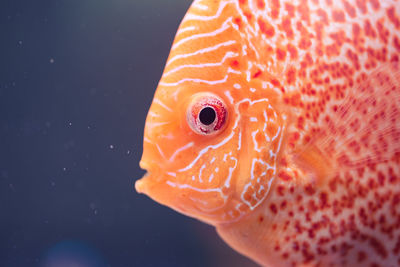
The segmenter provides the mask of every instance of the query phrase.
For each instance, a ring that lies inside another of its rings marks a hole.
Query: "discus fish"
[[[144,150],[140,165],[148,173],[136,183],[136,190],[171,208],[216,227],[218,233],[231,247],[263,266],[400,266],[400,1],[372,0],[195,0],[181,23],[147,117],[144,134]]]

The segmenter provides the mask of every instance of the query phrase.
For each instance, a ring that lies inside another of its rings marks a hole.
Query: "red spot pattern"
[[[285,3],[285,9],[288,13],[289,17],[293,17],[295,13],[295,6],[290,3]]]
[[[298,56],[298,54],[297,50],[293,45],[289,44],[288,43],[287,49],[292,59],[296,59]]]
[[[275,191],[279,199],[290,199],[290,195],[294,197],[294,205],[298,207],[296,211],[296,220],[284,225],[286,231],[291,228],[296,235],[287,236],[280,248],[282,259],[286,260],[295,255],[301,255],[303,265],[307,263],[318,266],[318,259],[325,255],[342,259],[351,258],[353,263],[364,263],[377,264],[371,260],[376,259],[380,262],[388,258],[390,253],[398,254],[400,250],[400,234],[398,230],[400,226],[400,191],[395,195],[391,193],[380,194],[376,192],[374,188],[381,188],[394,169],[390,168],[384,172],[380,170],[377,174],[377,183],[372,179],[362,180],[351,182],[352,178],[351,173],[332,179],[329,191],[323,191],[318,194],[318,202],[312,197],[315,193],[315,187],[311,184],[305,186],[303,193],[301,188],[294,189],[293,187],[287,188],[281,184]],[[289,217],[293,217],[294,213],[286,208],[289,204],[284,200],[284,205],[269,204],[269,209],[273,214],[284,213]],[[369,201],[359,208],[357,213],[352,212],[355,206],[355,201],[365,199],[373,191],[376,202]],[[371,235],[371,230],[379,230],[379,235],[387,235],[389,239],[395,241],[391,247],[381,241],[381,238]],[[320,218],[313,215],[325,209],[333,209],[335,216],[331,217],[324,215]],[[302,237],[305,233],[309,240],[313,240],[319,245],[315,247],[307,241],[296,240],[296,236]],[[392,212],[391,216],[398,219],[389,222],[381,209],[388,209]],[[364,251],[359,249],[358,243],[363,244],[362,247],[370,249],[368,254]],[[341,192],[343,194],[335,195],[331,200],[330,193]],[[329,235],[319,235],[328,231]],[[336,220],[343,215],[345,219]],[[365,188],[363,180],[368,182]],[[353,265],[349,263],[345,264],[342,260],[342,264]],[[396,171],[400,171],[399,165]],[[340,190],[336,191],[338,186]]]
[[[400,54],[400,39],[396,36],[394,36],[393,40],[393,44],[394,46],[398,51]]]
[[[389,32],[387,28],[384,25],[383,19],[382,19],[378,21],[376,26],[377,28],[380,40],[384,43],[388,43]]]
[[[315,162],[311,161],[310,166],[300,167],[289,157],[283,158],[277,173],[276,184],[266,202],[264,213],[255,219],[263,223],[274,221],[270,226],[279,236],[268,237],[273,249],[287,265],[296,266],[306,265],[315,266],[388,266],[387,262],[393,263],[393,257],[400,254],[400,187],[400,152],[382,160],[394,144],[399,144],[400,133],[395,128],[392,134],[387,133],[377,137],[371,129],[379,131],[383,121],[390,117],[393,125],[399,125],[400,109],[398,105],[380,107],[384,92],[379,93],[380,102],[366,97],[373,87],[386,88],[386,96],[392,90],[397,92],[393,96],[399,96],[400,80],[391,84],[385,75],[371,76],[372,71],[388,62],[400,60],[400,34],[392,29],[400,27],[400,17],[396,8],[384,6],[379,0],[303,0],[298,4],[288,1],[271,0],[265,5],[254,0],[258,9],[269,10],[268,19],[253,16],[253,21],[265,36],[276,42],[276,47],[266,46],[264,50],[273,55],[277,66],[285,65],[284,71],[267,81],[282,92],[282,105],[289,110],[292,106],[296,111],[290,122],[295,129],[286,135],[284,153],[295,157],[297,151],[314,144],[319,149],[318,137],[325,141],[321,153],[328,158],[317,166],[322,169],[312,172]],[[252,78],[265,77],[258,71],[253,71]],[[365,151],[372,151],[375,157],[365,157]],[[349,140],[350,133],[357,133],[357,138]],[[335,143],[337,139],[343,142],[339,149]],[[360,88],[356,95],[352,95],[351,90]],[[396,256],[396,260],[400,265],[400,256]],[[334,162],[332,169],[327,165]],[[379,11],[379,17],[373,16]],[[352,117],[348,114],[358,114]],[[368,83],[372,78],[373,84]]]
[[[290,68],[287,73],[287,83],[290,84],[294,84],[296,77],[296,70],[294,68]]]
[[[253,74],[252,78],[255,79],[253,78],[258,78],[262,73],[262,71],[261,70],[258,70]]]
[[[273,37],[275,33],[274,27],[270,24],[269,23],[264,21],[260,18],[259,17],[258,21],[257,21],[261,31],[262,32],[268,37]]]
[[[279,16],[280,8],[280,0],[271,0],[271,17],[275,19]]]
[[[380,7],[379,0],[370,0],[370,3],[372,7],[374,10],[378,10]]]
[[[321,20],[324,24],[328,24],[328,22],[329,22],[327,13],[322,9],[318,9],[317,11],[317,15],[319,16]]]
[[[235,17],[233,21],[240,29],[242,26],[242,20],[238,17],[236,19]]]
[[[345,20],[345,16],[343,11],[339,10],[334,10],[332,13],[332,17],[335,22],[344,22]]]
[[[310,12],[307,0],[300,0],[300,3],[297,7],[297,11],[300,16],[300,19],[304,21],[308,24],[310,23]]]
[[[276,51],[277,59],[282,61],[285,60],[286,56],[286,50],[279,48],[277,48]]]
[[[394,25],[398,30],[400,27],[400,17],[395,14],[395,8],[393,7],[391,7],[387,9],[387,14],[389,19]]]
[[[286,17],[288,18],[284,18],[282,22],[281,26],[283,30],[286,34],[287,38],[292,39],[294,37],[294,33],[292,28],[291,26],[291,22],[290,18]]]
[[[369,19],[365,20],[364,25],[364,29],[365,35],[372,38],[376,38],[377,34],[373,27],[372,26],[369,20],[367,20]]]
[[[346,13],[352,18],[354,18],[356,15],[356,11],[354,7],[347,1],[344,1],[344,5]]]
[[[244,15],[247,19],[249,23],[250,22],[251,23],[253,19],[253,15],[248,11],[246,11],[245,10]]]
[[[239,68],[240,63],[239,62],[238,60],[233,60],[230,64],[231,67],[235,69]]]
[[[285,181],[288,181],[292,179],[292,177],[285,172],[283,171],[281,171],[278,175],[279,178]],[[281,191],[283,191],[282,189]]]
[[[257,7],[262,10],[263,9],[265,8],[265,4],[264,0],[257,0]]]
[[[356,4],[358,9],[359,9],[362,14],[365,14],[367,11],[366,1],[364,0],[356,0]]]

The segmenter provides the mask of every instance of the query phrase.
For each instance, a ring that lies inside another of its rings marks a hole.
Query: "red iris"
[[[227,110],[225,105],[221,99],[216,96],[212,94],[206,94],[194,97],[192,102],[189,107],[187,115],[188,122],[191,128],[197,133],[206,135],[214,133],[222,129],[225,123],[227,114]]]

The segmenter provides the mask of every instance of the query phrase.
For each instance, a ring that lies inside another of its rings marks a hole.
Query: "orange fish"
[[[148,172],[136,185],[136,190],[177,211],[215,226],[219,235],[234,249],[264,266],[400,266],[400,1],[388,0],[195,0],[181,24],[147,118],[144,135],[144,151],[140,166]]]

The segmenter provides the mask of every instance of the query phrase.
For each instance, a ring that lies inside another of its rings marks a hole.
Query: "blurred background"
[[[134,182],[145,173],[138,165],[142,150],[142,139],[145,117],[179,23],[192,0],[44,0],[40,1],[20,0],[1,0],[0,9],[0,267],[37,266],[41,267],[172,266],[256,266],[229,248],[216,234],[214,228],[179,214],[150,200],[134,191]]]

